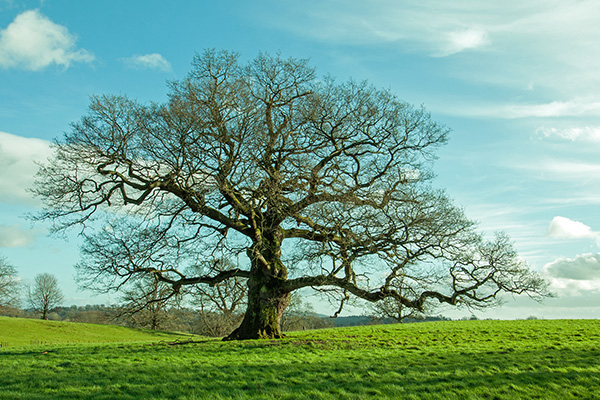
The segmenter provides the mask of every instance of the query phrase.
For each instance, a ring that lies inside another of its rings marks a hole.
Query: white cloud
[[[0,225],[0,248],[7,248],[24,247],[30,244],[34,241],[36,236],[34,231],[30,229],[24,229],[18,225],[14,225],[8,226]]]
[[[600,232],[593,231],[590,227],[581,222],[572,220],[566,217],[556,216],[550,223],[548,231],[548,236],[556,238],[579,239],[587,238],[599,240],[600,238]]]
[[[166,72],[171,71],[172,68],[170,63],[161,55],[156,53],[140,55],[134,55],[123,60],[129,65],[136,68],[140,68],[155,69]]]
[[[34,176],[38,170],[37,162],[45,161],[52,153],[50,146],[50,142],[44,140],[31,138],[26,138],[4,132],[0,132],[0,203],[15,203],[20,204],[24,203],[33,204],[37,204],[37,202],[26,189],[31,187],[34,180]]]
[[[593,280],[600,280],[600,254],[596,253],[596,254],[589,253],[587,254],[578,255],[573,259],[571,259],[562,257],[551,263],[545,265],[544,271],[552,277],[582,281]]]
[[[447,42],[443,44],[443,47],[438,55],[441,56],[448,56],[466,50],[481,47],[489,43],[487,31],[479,29],[472,28],[458,31],[450,32],[445,35]]]
[[[572,297],[580,296],[585,293],[600,292],[600,253],[589,253],[578,255],[572,259],[561,257],[554,261],[545,265],[543,269],[544,273],[549,280],[551,289],[559,294],[559,297]]]
[[[69,67],[72,62],[91,62],[95,57],[84,49],[75,49],[76,37],[70,33],[66,27],[56,24],[36,10],[29,10],[20,14],[4,30],[0,31],[0,67],[9,68],[23,68],[36,71],[43,69],[53,64]]]
[[[536,130],[536,136],[544,138],[550,138],[566,140],[573,142],[577,141],[592,142],[600,142],[600,126],[587,126],[585,127],[574,127],[561,129],[552,127],[541,127]]]

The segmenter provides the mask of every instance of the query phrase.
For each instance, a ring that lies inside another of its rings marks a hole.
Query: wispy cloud
[[[536,131],[536,137],[564,140],[573,142],[577,141],[588,142],[600,142],[600,126],[587,126],[583,127],[572,127],[566,128],[544,127],[539,127]]]
[[[546,103],[530,104],[506,103],[492,103],[486,104],[462,103],[458,102],[454,104],[444,106],[444,112],[448,114],[467,117],[509,119],[540,118],[583,117],[596,117],[600,116],[600,102],[594,101],[584,101],[575,100],[571,101],[555,101]]]
[[[358,43],[401,41],[420,43],[425,51],[436,54],[445,49],[449,55],[451,46],[458,51],[480,46],[492,40],[506,46],[507,40],[513,47],[531,44],[541,50],[570,43],[569,39],[577,36],[581,29],[594,36],[600,32],[596,19],[598,8],[596,1],[587,0],[574,3],[533,1],[526,5],[517,0],[508,0],[502,3],[469,0],[458,2],[450,2],[438,0],[426,0],[418,2],[400,2],[393,0],[374,0],[367,3],[356,0],[326,2],[312,1],[285,5],[288,17],[275,19],[264,14],[265,21],[282,29],[291,30],[299,34],[312,36],[321,40],[341,42],[355,42],[359,38]],[[547,36],[563,38],[562,42],[546,42]],[[279,12],[278,6],[270,11]],[[510,39],[521,39],[513,43]]]
[[[335,46],[386,46],[390,54],[420,54],[436,57],[458,58],[462,55],[471,55],[467,64],[448,69],[448,73],[471,84],[475,82],[493,85],[505,89],[535,88],[536,93],[555,93],[560,95],[545,104],[520,105],[508,110],[511,119],[525,116],[574,115],[581,113],[598,113],[598,104],[592,105],[593,110],[579,110],[570,104],[552,101],[568,99],[584,93],[598,99],[600,59],[593,50],[600,41],[600,26],[597,22],[600,6],[596,0],[567,1],[533,1],[508,0],[501,2],[470,0],[455,2],[428,0],[413,2],[390,0],[374,0],[367,2],[355,0],[322,1],[309,0],[302,2],[279,2],[260,14],[261,24]]]
[[[497,115],[506,118],[548,117],[583,116],[600,116],[600,102],[560,101],[556,101],[544,104],[522,105],[511,105],[505,106],[503,112]]]
[[[76,37],[68,31],[66,27],[56,24],[36,10],[29,10],[18,15],[5,29],[0,31],[0,67],[9,68],[22,68],[35,71],[41,70],[53,64],[68,67],[75,62],[90,62],[94,60],[94,56],[86,50],[76,48]]]
[[[542,180],[569,183],[571,187],[574,184],[590,182],[598,183],[600,179],[600,162],[590,161],[585,161],[565,159],[558,155],[555,157],[533,158],[530,160],[525,160],[521,162],[514,162],[509,167],[513,169],[535,174],[535,179]],[[590,187],[590,189],[596,190],[596,188]]]
[[[44,140],[31,138],[26,138],[8,133],[0,132],[0,203],[19,204],[25,203],[34,205],[38,202],[26,190],[33,185],[34,176],[38,170],[37,162],[45,161],[52,153],[50,146],[50,142]]]
[[[490,43],[490,36],[485,22],[475,16],[482,16],[475,11],[480,7],[463,6],[435,0],[409,4],[390,0],[377,0],[367,3],[358,1],[330,2],[313,1],[309,6],[305,3],[295,5],[285,5],[289,8],[281,15],[289,15],[288,19],[263,17],[267,23],[303,36],[311,36],[317,40],[352,45],[393,44],[399,49],[423,52],[435,57],[445,57],[468,50],[482,47]]]
[[[7,248],[24,247],[34,242],[36,234],[33,230],[24,228],[19,225],[14,225],[8,226],[4,225],[0,225],[0,248]]]
[[[155,53],[151,53],[153,54],[135,55],[128,58],[123,59],[128,65],[134,68],[147,69],[154,69],[166,72],[173,70],[171,65],[162,55]]]

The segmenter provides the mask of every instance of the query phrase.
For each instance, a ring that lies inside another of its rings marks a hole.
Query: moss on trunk
[[[280,259],[280,241],[271,239],[265,240],[251,248],[248,253],[252,261],[251,275],[248,281],[248,299],[247,310],[240,326],[229,335],[225,340],[233,340],[256,339],[264,338],[268,339],[284,337],[281,331],[281,318],[290,301],[290,294],[283,292],[282,288],[287,276],[287,269]]]

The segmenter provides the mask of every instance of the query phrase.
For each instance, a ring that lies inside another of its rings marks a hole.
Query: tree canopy
[[[169,84],[169,100],[163,104],[143,104],[123,96],[93,96],[88,114],[55,144],[56,156],[40,169],[35,190],[47,206],[40,218],[54,221],[56,230],[81,225],[85,236],[78,272],[82,285],[100,290],[114,290],[149,275],[170,285],[176,294],[188,285],[215,285],[231,279],[246,279],[248,287],[245,318],[229,338],[280,337],[280,320],[293,290],[311,287],[339,296],[340,308],[351,295],[373,302],[391,297],[406,307],[421,310],[429,301],[483,307],[496,304],[501,292],[543,297],[546,285],[518,256],[504,233],[486,241],[460,208],[455,207],[442,190],[431,187],[431,167],[437,148],[445,143],[450,129],[434,121],[422,107],[414,107],[387,91],[353,80],[341,83],[328,76],[320,78],[306,60],[261,54],[245,64],[233,52],[209,50],[195,57],[192,70],[186,78]],[[225,269],[222,259],[231,261]]]

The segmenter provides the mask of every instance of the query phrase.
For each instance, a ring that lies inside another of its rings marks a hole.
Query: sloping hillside
[[[4,317],[0,317],[0,343],[3,347],[42,344],[85,343],[130,342],[150,342],[184,340],[188,339],[191,335],[148,330],[133,329],[120,326],[53,321]]]

